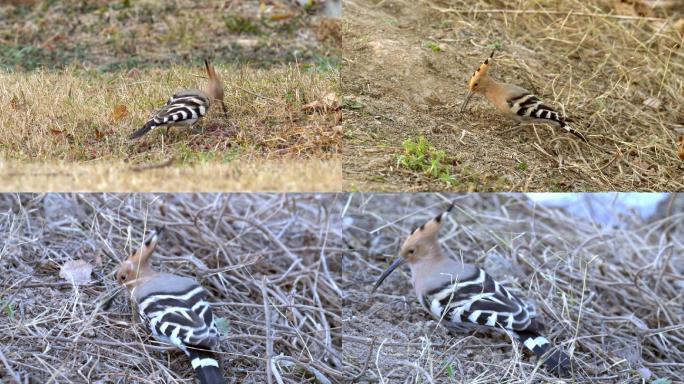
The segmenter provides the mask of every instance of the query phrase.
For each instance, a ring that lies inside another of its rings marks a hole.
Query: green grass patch
[[[488,45],[487,44],[487,49],[492,50],[501,50],[502,48],[502,44],[501,40],[497,39],[492,43]]]
[[[13,318],[14,316],[14,310],[13,303],[11,302],[0,301],[0,307],[3,308],[2,313],[9,318]]]
[[[423,44],[424,47],[429,49],[433,51],[434,52],[441,52],[442,50],[442,48],[436,43],[432,41],[428,41]]]
[[[438,150],[422,136],[415,139],[408,138],[401,144],[405,152],[397,157],[397,164],[412,171],[419,172],[433,179],[440,180],[449,186],[456,185],[456,178],[451,174],[449,166],[445,164],[446,154],[444,150]]]
[[[528,169],[528,165],[524,162],[519,162],[516,167],[519,171],[524,172]]]
[[[324,40],[302,44],[301,33],[316,35],[319,27],[306,12],[284,19],[275,18],[268,10],[258,17],[258,1],[227,13],[223,8],[225,2],[214,0],[199,2],[192,0],[178,0],[171,2],[139,2],[126,0],[108,2],[69,2],[45,1],[38,5],[3,8],[0,12],[0,69],[31,71],[41,67],[49,69],[64,68],[75,63],[102,71],[115,71],[122,69],[169,66],[175,64],[185,64],[198,58],[209,57],[214,61],[226,63],[239,62],[264,68],[293,62],[312,63],[315,70],[326,70],[317,57],[326,54],[333,48]],[[236,43],[238,35],[248,42],[258,35],[258,41],[242,45]],[[22,28],[18,33],[16,26],[35,25],[35,28]],[[291,54],[295,51],[302,51],[298,57]]]
[[[456,373],[454,368],[454,364],[452,362],[448,362],[447,364],[446,362],[446,368],[447,374],[451,382],[455,382],[456,380]]]
[[[246,34],[255,35],[260,33],[261,31],[259,26],[255,20],[237,15],[225,15],[224,18],[225,25],[228,31],[232,33],[241,34]]]
[[[364,104],[352,97],[346,96],[347,97],[343,97],[342,104],[343,105],[341,105],[343,109],[347,109],[358,110],[363,108]]]

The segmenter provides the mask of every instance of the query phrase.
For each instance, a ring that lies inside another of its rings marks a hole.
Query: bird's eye
[[[408,254],[412,255],[413,254],[415,253],[415,249],[412,248],[408,250]]]
[[[478,86],[478,83],[475,83],[474,86]]]

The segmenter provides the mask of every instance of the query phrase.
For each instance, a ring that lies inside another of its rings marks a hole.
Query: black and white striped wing
[[[536,96],[528,93],[508,100],[508,104],[511,111],[522,118],[532,118],[549,120],[550,122],[554,122],[559,125],[563,125],[564,121],[563,117],[556,111],[552,108],[546,105]]]
[[[215,348],[218,343],[218,332],[215,325],[211,309],[206,299],[206,291],[197,284],[184,292],[174,293],[152,293],[139,300],[138,310],[142,321],[148,326],[152,333],[158,340],[170,343],[185,351],[187,347],[197,347],[209,349]]]
[[[167,101],[166,105],[159,110],[152,119],[157,126],[173,124],[186,125],[192,125],[200,118],[206,115],[209,107],[209,101],[207,97],[201,94],[189,93],[178,93],[173,96]]]
[[[522,342],[525,347],[540,357],[545,356],[551,344],[547,338],[539,333],[544,330],[542,324],[535,319],[537,315],[533,307],[524,302],[497,282],[482,269],[478,269],[477,275],[464,281],[449,282],[426,293],[421,300],[422,304],[436,317],[444,320],[457,327],[465,324],[506,329],[510,331]],[[544,361],[551,370],[557,372],[567,372],[570,360],[565,353],[556,349],[546,356]]]
[[[566,122],[564,117],[558,112],[552,108],[546,105],[535,95],[528,93],[521,94],[523,95],[513,97],[506,101],[511,112],[515,114],[520,120],[542,121],[551,124],[555,125],[578,137],[586,143],[587,139],[580,132],[569,126]]]
[[[441,318],[455,325],[467,323],[483,326],[504,328],[513,331],[524,331],[530,327],[536,314],[533,309],[517,297],[513,295],[483,270],[479,268],[479,273],[472,279],[461,281],[449,282],[426,293],[422,299],[422,303],[431,314],[437,318]]]
[[[155,128],[163,126],[182,125],[190,125],[194,124],[201,118],[207,114],[210,104],[210,100],[206,95],[199,91],[184,91],[173,95],[161,109],[157,111],[153,117],[141,128],[129,136],[129,139],[136,139],[144,135]]]

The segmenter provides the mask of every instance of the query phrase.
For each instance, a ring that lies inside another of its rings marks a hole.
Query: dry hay
[[[346,255],[343,262],[343,349],[346,363],[355,368],[350,374],[363,382],[408,383],[490,383],[547,382],[555,379],[518,345],[514,347],[506,336],[483,332],[449,333],[420,308],[411,284],[407,267],[390,276],[374,295],[369,294],[373,282],[396,256],[401,243],[411,230],[445,208],[449,200],[455,199],[457,205],[441,232],[442,249],[450,255],[485,267],[495,278],[536,303],[544,320],[549,338],[572,354],[576,365],[575,382],[623,383],[642,382],[638,369],[650,370],[649,383],[656,378],[679,380],[684,369],[684,311],[681,294],[684,284],[684,258],[680,251],[684,245],[684,211],[680,210],[684,196],[678,195],[676,204],[664,204],[651,222],[633,215],[624,216],[621,227],[605,228],[583,219],[578,219],[561,210],[535,206],[523,195],[432,195],[422,194],[372,195],[350,196],[343,219],[345,239],[355,251]]]
[[[340,204],[336,195],[213,194],[137,195],[116,194],[20,195],[0,194],[0,298],[2,305],[0,319],[0,358],[5,381],[17,377],[35,382],[111,382],[116,383],[189,382],[192,375],[187,359],[181,352],[173,351],[154,341],[140,324],[132,324],[134,317],[124,293],[107,300],[118,287],[113,274],[120,260],[142,241],[144,228],[165,227],[154,260],[155,268],[169,272],[196,277],[211,292],[214,315],[222,319],[221,364],[229,382],[264,383],[280,376],[285,383],[303,382],[317,376],[321,382],[337,382],[341,376],[340,293],[334,280],[339,277],[341,233],[335,223],[336,206]],[[94,266],[93,283],[76,287],[58,277],[61,264],[81,258]]]
[[[684,190],[681,176],[684,165],[676,154],[676,138],[684,132],[684,52],[681,48],[684,36],[676,25],[684,10],[673,2],[662,2],[650,8],[649,17],[618,13],[612,0],[501,1],[497,0],[464,1],[350,0],[345,8],[344,55],[346,62],[342,82],[345,98],[345,175],[349,184],[363,190],[432,191],[436,190],[597,191],[625,190],[662,191]],[[539,95],[544,101],[573,119],[572,126],[587,135],[591,144],[586,146],[566,134],[545,125],[526,126],[509,132],[513,123],[499,114],[483,97],[475,97],[464,114],[457,113],[467,91],[467,79],[494,48],[498,48],[490,74],[496,80],[517,84]],[[403,153],[402,141],[421,135],[447,155],[442,163],[459,182],[451,186],[426,174],[397,166],[397,156]]]

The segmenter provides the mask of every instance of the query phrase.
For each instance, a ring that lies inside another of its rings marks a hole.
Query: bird
[[[207,300],[208,295],[204,288],[193,278],[157,272],[152,269],[151,257],[157,245],[161,228],[152,232],[139,248],[120,264],[116,276],[119,283],[128,289],[132,300],[137,308],[139,319],[158,341],[175,346],[184,352],[189,358],[196,376],[201,384],[216,384],[225,383],[219,364],[214,353],[219,343],[219,335],[211,308]]]
[[[144,126],[133,133],[129,136],[129,140],[134,140],[139,138],[151,131],[159,127],[166,127],[166,134],[171,126],[191,126],[207,114],[212,104],[216,102],[220,103],[225,117],[227,118],[228,114],[226,106],[224,102],[224,91],[221,78],[216,72],[214,67],[206,58],[204,61],[209,80],[208,87],[206,92],[199,90],[186,90],[175,93],[167,102],[164,106],[157,111],[154,115]]]
[[[488,75],[488,71],[495,52],[494,50],[475,71],[468,82],[469,91],[461,108],[460,113],[464,112],[469,101],[474,94],[483,94],[500,111],[506,116],[518,121],[514,128],[523,123],[544,123],[561,128],[579,138],[584,142],[588,142],[584,135],[567,124],[567,119],[558,112],[544,103],[536,96],[527,90],[516,85],[497,82]]]
[[[448,258],[443,254],[438,241],[438,234],[454,204],[452,203],[446,210],[411,232],[400,248],[399,256],[378,278],[372,289],[372,294],[395,269],[406,263],[410,266],[412,283],[421,306],[443,325],[453,329],[476,329],[480,328],[510,332],[528,349],[544,361],[549,370],[559,375],[565,375],[569,372],[570,364],[569,356],[560,350],[552,349],[549,340],[543,336],[543,326],[534,307],[517,296],[495,280],[483,269],[473,264],[468,264]]]

